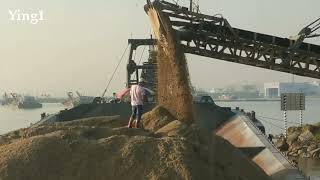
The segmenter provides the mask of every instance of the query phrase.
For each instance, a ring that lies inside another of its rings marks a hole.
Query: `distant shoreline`
[[[261,98],[249,98],[247,99],[234,99],[226,100],[218,99],[214,99],[215,102],[247,102],[254,101],[252,102],[257,101],[280,101],[280,98],[271,98],[267,99]],[[320,97],[318,96],[314,97],[316,96],[308,96],[307,95],[306,100],[320,100]]]
[[[234,99],[228,100],[214,99],[215,102],[241,102],[256,101],[280,101],[280,97],[279,99]]]

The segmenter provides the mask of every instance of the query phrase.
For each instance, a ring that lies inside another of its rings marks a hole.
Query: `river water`
[[[31,123],[34,123],[40,120],[40,114],[44,112],[49,114],[53,114],[58,112],[66,107],[59,103],[55,104],[56,103],[43,103],[43,108],[27,110],[19,109],[17,107],[9,106],[0,106],[0,134],[3,134],[16,129],[23,128],[30,126]]]
[[[242,101],[240,102],[216,102],[217,105],[234,108],[239,107],[247,112],[254,111],[256,112],[257,119],[258,119],[265,125],[267,133],[275,134],[279,134],[283,132],[283,113],[280,109],[280,101],[254,101],[246,102]],[[51,114],[56,113],[66,108],[61,104],[48,104],[44,103],[43,108],[39,109],[29,110],[23,110],[9,106],[0,106],[0,135],[16,129],[28,127],[32,123],[34,123],[40,120],[40,114],[44,112]],[[320,98],[317,99],[313,98],[314,99],[306,98],[306,109],[303,113],[303,122],[306,123],[312,124],[320,122]],[[305,159],[299,161],[300,168],[309,176],[316,177],[320,177],[320,160]],[[288,116],[289,126],[299,126],[299,111],[289,111]]]
[[[283,132],[284,122],[284,113],[280,109],[280,101],[249,101],[251,102],[246,101],[244,102],[240,101],[238,102],[216,102],[217,105],[234,108],[239,107],[247,112],[254,111],[256,112],[256,117],[263,123],[266,128],[267,133],[275,134],[279,134]],[[314,124],[320,122],[320,98],[306,98],[306,109],[303,113],[303,123]],[[288,126],[299,126],[300,118],[300,111],[287,111]]]

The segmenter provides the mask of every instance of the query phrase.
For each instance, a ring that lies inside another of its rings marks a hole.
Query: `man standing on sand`
[[[130,91],[131,103],[132,109],[132,113],[128,124],[128,128],[132,128],[132,125],[137,128],[139,128],[141,118],[143,111],[143,106],[145,95],[145,88],[143,87],[145,82],[143,78],[140,78],[139,81],[138,85],[132,85]]]

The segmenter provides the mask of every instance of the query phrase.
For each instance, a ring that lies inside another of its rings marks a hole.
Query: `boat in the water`
[[[77,100],[78,99],[73,96],[73,92],[67,92],[68,99],[61,103],[65,106],[70,107],[72,107],[70,108],[74,107],[74,105]]]
[[[68,97],[68,99],[62,103],[64,105],[70,107],[74,107],[78,106],[82,104],[88,104],[93,102],[95,98],[96,97],[90,96],[85,96],[81,95],[77,90],[76,93],[78,97],[74,97],[73,92],[69,92],[67,93]]]
[[[14,105],[14,106],[18,105],[20,100],[19,100],[20,98],[18,94],[17,93],[13,93],[7,94],[9,93],[4,93],[2,102],[0,103],[5,106],[8,105]]]
[[[29,109],[42,108],[42,104],[38,102],[35,98],[36,97],[30,96],[25,96],[22,101],[18,104],[18,108],[21,109]]]

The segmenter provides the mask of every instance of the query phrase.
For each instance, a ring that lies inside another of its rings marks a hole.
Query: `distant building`
[[[272,83],[265,83],[264,86],[265,97],[271,97],[269,98],[276,97],[280,97],[281,93],[297,93],[302,92],[306,94],[307,95],[312,95],[319,94],[320,90],[319,85],[316,83],[305,83],[307,82],[301,83],[288,83],[278,82],[274,82]]]
[[[213,88],[208,92],[213,93],[224,93],[227,91],[225,89],[221,88]]]

